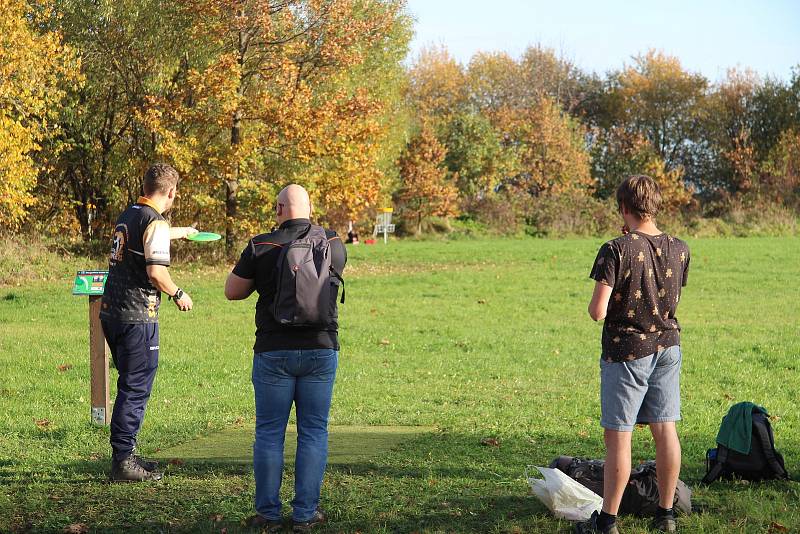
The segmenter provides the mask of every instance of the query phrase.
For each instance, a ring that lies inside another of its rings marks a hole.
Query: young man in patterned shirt
[[[576,525],[576,533],[617,533],[616,516],[631,471],[631,436],[635,424],[649,424],[656,446],[656,460],[659,495],[659,510],[651,526],[657,531],[676,532],[677,526],[672,507],[680,468],[681,452],[675,424],[680,418],[680,392],[679,381],[681,365],[680,326],[675,315],[682,287],[686,285],[689,262],[689,250],[685,242],[658,230],[654,219],[663,201],[658,185],[649,176],[632,176],[622,182],[616,192],[619,211],[624,220],[623,235],[604,244],[600,249],[590,275],[596,282],[593,296],[589,305],[589,315],[596,321],[605,319],[602,336],[601,379],[601,419],[607,451],[604,472],[604,497],[602,511],[594,514],[590,520]]]

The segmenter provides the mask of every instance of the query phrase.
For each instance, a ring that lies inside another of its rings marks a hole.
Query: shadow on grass
[[[438,432],[429,429],[400,432],[388,429],[351,427],[346,430],[332,429],[330,462],[323,491],[322,504],[330,512],[331,524],[318,532],[534,532],[567,531],[568,523],[555,521],[543,505],[530,494],[522,475],[526,465],[545,465],[558,454],[595,456],[602,446],[594,439],[568,434],[538,434],[535,439],[517,436],[502,438],[498,447],[481,445],[482,434]],[[240,429],[226,441],[215,434],[160,453],[166,470],[165,482],[154,484],[113,484],[108,481],[109,460],[79,461],[46,467],[33,473],[38,489],[26,488],[26,474],[11,461],[0,461],[0,482],[8,481],[12,504],[20,511],[14,518],[19,531],[42,532],[57,519],[65,517],[90,525],[92,532],[221,532],[252,532],[239,522],[252,514],[253,483],[250,450],[252,429]],[[797,484],[768,482],[759,484],[720,482],[708,487],[699,487],[695,497],[710,503],[704,512],[717,514],[755,499],[773,499],[775,511],[789,503],[797,492]],[[292,448],[288,447],[283,497],[289,501],[293,481]],[[702,474],[701,458],[686,458],[692,474]],[[223,509],[227,516],[220,521],[211,520]],[[205,448],[206,438],[217,445],[214,449]],[[94,512],[91,503],[104,503]],[[692,487],[698,481],[684,478]],[[60,495],[59,500],[49,500],[53,494]],[[145,522],[131,521],[144,516]],[[170,457],[181,460],[169,464]]]

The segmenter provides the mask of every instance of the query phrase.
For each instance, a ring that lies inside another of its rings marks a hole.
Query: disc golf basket
[[[395,225],[391,222],[392,220],[393,208],[379,208],[373,233],[373,237],[377,237],[381,233],[383,234],[384,244],[388,243],[388,233],[394,233],[395,229]]]

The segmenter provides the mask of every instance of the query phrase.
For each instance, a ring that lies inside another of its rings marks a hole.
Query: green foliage
[[[447,151],[445,162],[451,175],[455,177],[460,197],[467,203],[493,190],[495,186],[501,182],[508,166],[501,140],[486,117],[477,113],[465,113],[455,116],[446,126],[446,130],[443,136]]]

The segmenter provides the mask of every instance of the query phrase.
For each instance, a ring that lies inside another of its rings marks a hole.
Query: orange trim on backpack
[[[254,241],[253,245],[271,245],[279,247],[282,247],[283,245],[271,242],[263,242],[255,243]]]
[[[328,241],[331,241],[336,239],[340,239],[340,236],[335,236],[333,237],[328,239]]]

